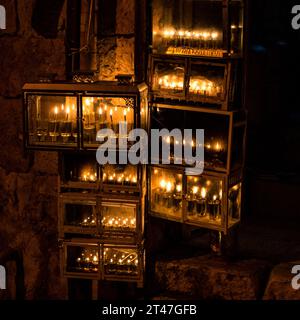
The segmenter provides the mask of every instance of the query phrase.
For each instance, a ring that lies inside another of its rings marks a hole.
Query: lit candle
[[[111,127],[113,127],[113,109],[110,109],[110,117]]]

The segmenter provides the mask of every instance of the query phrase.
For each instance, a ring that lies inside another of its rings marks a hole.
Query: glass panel
[[[214,224],[220,226],[222,222],[222,181],[214,178],[197,177],[193,177],[189,176],[187,179],[187,217],[189,221],[193,222]]]
[[[197,112],[186,112],[186,123],[188,123],[188,127],[194,131],[199,128],[204,129],[205,141],[205,168],[209,168],[220,169],[224,170],[227,166],[228,146],[229,126],[230,120],[229,116],[209,113]],[[196,145],[195,141],[193,141],[193,145]],[[185,142],[189,144],[189,141]]]
[[[228,198],[228,207],[229,213],[228,211],[229,219],[229,224],[230,226],[240,221],[241,213],[241,196],[242,184],[240,183],[230,188]]]
[[[98,164],[95,155],[88,156],[86,155],[70,155],[64,155],[64,164],[63,168],[64,172],[64,180],[68,182],[81,182],[96,183],[98,180]]]
[[[85,146],[91,146],[96,144],[96,133],[102,129],[110,129],[114,131],[116,138],[120,135],[127,137],[129,131],[133,130],[134,124],[134,116],[135,98],[129,98],[96,97],[83,97],[83,138]],[[98,138],[104,138],[105,136],[99,133]]]
[[[151,209],[152,211],[165,216],[169,216],[181,220],[182,216],[182,174],[179,174],[170,170],[166,170],[158,168],[152,168],[151,173]]]
[[[103,184],[113,186],[111,185],[120,186],[132,186],[136,187],[138,182],[137,175],[137,166],[129,165],[110,165],[108,164],[103,166],[103,175],[102,180],[103,178]]]
[[[28,98],[28,118],[29,141],[30,145],[51,146],[72,146],[76,145],[78,136],[77,123],[77,97],[62,96],[30,95]]]
[[[244,140],[245,130],[245,126],[237,126],[239,127],[234,127],[233,131],[232,146],[231,166],[231,170],[239,167],[242,166],[243,162],[244,152]]]
[[[136,205],[128,205],[121,203],[110,203],[104,202],[101,207],[102,207],[102,225],[105,231],[136,231]]]
[[[157,91],[157,94],[164,94],[169,96],[174,97],[182,96],[184,92],[184,76],[185,72],[183,64],[170,62],[156,62],[154,66],[153,75],[154,73],[153,80],[153,90]]]
[[[230,15],[231,37],[231,53],[238,54],[242,53],[243,43],[243,10],[242,6],[241,1],[233,1],[230,8]]]
[[[67,269],[66,267],[67,272],[85,273],[88,274],[98,273],[99,267],[99,252],[97,247],[69,246],[67,246]]]
[[[121,248],[111,248],[106,247],[104,250],[104,274],[108,276],[138,276],[139,272],[139,265],[142,261],[139,261],[137,250],[133,249]]]
[[[163,54],[176,54],[195,55],[218,56],[222,56],[223,40],[223,12],[222,1],[210,0],[153,0],[153,52]]]
[[[67,226],[73,226],[77,227],[86,228],[96,227],[96,221],[95,206],[84,204],[73,204],[69,203],[71,204],[65,204],[64,220],[64,224]]]
[[[198,97],[202,99],[202,100],[208,98],[208,99],[213,98],[218,100],[223,99],[226,86],[225,79],[225,66],[215,65],[197,64],[193,64],[191,68],[191,73],[189,87],[189,91],[193,98]]]

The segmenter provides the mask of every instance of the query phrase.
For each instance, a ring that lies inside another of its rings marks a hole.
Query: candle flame
[[[194,186],[192,189],[193,194],[197,194],[199,191],[199,187],[198,186]]]
[[[166,190],[167,192],[171,192],[172,190],[172,186],[171,182],[168,182],[166,186]]]
[[[58,112],[58,108],[59,107],[55,106],[54,111],[54,112],[57,116]]]
[[[160,183],[160,187],[163,189],[167,188],[166,187],[166,181],[165,180],[161,180]]]
[[[178,185],[176,186],[176,190],[179,194],[182,190],[182,186],[181,185]]]
[[[207,192],[206,188],[203,187],[201,190],[201,196],[204,200],[206,197]]]

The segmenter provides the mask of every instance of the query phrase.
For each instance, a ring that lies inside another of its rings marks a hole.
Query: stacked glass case
[[[161,131],[167,128],[168,132],[160,140],[161,145],[169,151],[169,164],[165,163],[165,154],[161,151],[156,160],[157,165],[152,165],[148,172],[149,176],[148,187],[149,211],[152,216],[193,226],[218,231],[226,234],[240,222],[242,210],[243,169],[244,165],[246,127],[246,114],[243,104],[243,54],[244,32],[244,2],[240,0],[153,0],[151,4],[151,41],[148,75],[150,94],[150,127]],[[192,172],[191,158],[195,158],[197,148],[202,148],[204,155],[202,162],[204,171],[199,175]],[[204,130],[204,141],[198,141],[196,137],[196,129]],[[185,129],[191,129],[193,135],[185,136]],[[187,160],[185,152],[188,146],[191,151]]]
[[[25,148],[31,150],[55,151],[59,153],[59,176],[58,227],[61,251],[61,267],[63,276],[67,278],[136,282],[139,286],[143,286],[144,276],[144,224],[146,185],[146,171],[143,165],[100,164],[97,160],[96,153],[99,147],[109,141],[115,142],[108,145],[108,149],[116,153],[123,152],[125,155],[131,146],[130,142],[122,146],[119,141],[127,140],[131,131],[136,128],[147,128],[148,118],[148,87],[144,84],[139,85],[114,82],[101,82],[93,84],[75,83],[33,83],[24,85],[24,98]]]

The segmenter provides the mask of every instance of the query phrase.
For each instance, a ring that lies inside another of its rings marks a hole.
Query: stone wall
[[[134,55],[135,43],[134,39],[135,23],[135,6],[134,1],[122,0],[117,0],[116,5],[116,23],[115,32],[104,36],[101,36],[98,41],[98,57],[99,79],[102,80],[115,80],[115,76],[118,74],[134,74]]]
[[[59,259],[57,241],[57,190],[58,166],[56,153],[25,153],[23,146],[22,91],[22,87],[25,82],[36,81],[39,75],[45,73],[57,73],[59,79],[63,79],[65,71],[65,53],[64,36],[65,8],[63,9],[58,26],[60,31],[55,39],[47,39],[38,35],[31,25],[31,19],[35,2],[32,0],[0,1],[7,9],[7,30],[0,32],[0,49],[1,55],[0,64],[1,76],[0,83],[0,124],[1,130],[0,143],[1,147],[0,172],[0,254],[10,249],[19,251],[23,258],[25,293],[25,299],[63,298],[65,294],[59,272]],[[14,298],[13,281],[6,293],[4,298]],[[8,274],[12,271],[8,268]]]
[[[0,32],[0,50],[1,54],[0,65],[1,74],[0,83],[0,125],[1,129],[0,144],[2,148],[0,163],[0,253],[11,249],[19,251],[23,259],[24,269],[25,299],[61,299],[65,297],[65,287],[60,277],[59,262],[59,255],[57,243],[57,195],[58,161],[57,153],[43,152],[25,152],[23,146],[22,87],[24,83],[36,81],[40,74],[51,73],[58,73],[58,79],[65,79],[65,32],[66,8],[64,7],[60,16],[56,38],[47,39],[36,32],[32,26],[32,16],[36,0],[2,0],[1,4],[7,8],[7,29]],[[116,21],[115,34],[98,39],[98,58],[99,76],[101,80],[114,80],[115,75],[121,73],[134,74],[134,1],[122,0],[116,0]],[[10,280],[11,284],[3,298],[14,298],[16,290],[12,287],[14,282]]]

